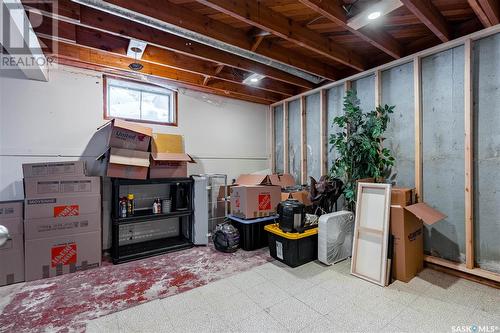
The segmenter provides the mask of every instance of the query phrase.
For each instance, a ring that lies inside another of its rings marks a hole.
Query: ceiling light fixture
[[[127,51],[127,55],[128,57],[132,57],[136,60],[135,61],[128,66],[131,70],[138,71],[142,70],[144,66],[140,63],[137,60],[141,58],[144,52],[147,45],[145,42],[132,39],[131,41],[130,39],[129,45]]]
[[[254,73],[253,73],[243,80],[244,85],[245,84],[252,85],[258,84],[257,83],[261,80],[266,76],[260,74]]]
[[[380,17],[381,16],[381,12],[379,11],[375,11],[373,12],[368,15],[368,19],[370,20],[374,20]]]

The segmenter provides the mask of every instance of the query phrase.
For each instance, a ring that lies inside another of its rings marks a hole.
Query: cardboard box
[[[423,269],[423,224],[431,225],[440,221],[447,216],[423,203],[419,203],[407,206],[391,205],[390,231],[394,238],[392,266],[393,278],[405,282],[409,281]]]
[[[392,187],[391,192],[391,205],[396,205],[404,207],[413,204],[415,199],[415,189],[411,188],[406,188]]]
[[[52,196],[44,198],[29,199],[25,199],[25,220],[49,218],[58,218],[72,216],[78,216],[92,214],[100,214],[101,210],[101,195],[88,195],[86,196]]]
[[[294,177],[290,174],[273,174],[269,176],[270,180],[273,185],[277,185],[283,188],[292,187],[296,185]]]
[[[182,137],[183,136],[170,134],[160,134],[154,133],[153,137],[151,153],[151,163],[149,177],[152,178],[184,178],[188,176],[187,163],[194,163],[192,157],[184,152]]]
[[[235,186],[232,188],[231,201],[231,214],[235,216],[247,219],[276,215],[277,206],[280,201],[281,187],[273,185],[244,185],[242,186]]]
[[[304,190],[300,190],[302,191],[288,192],[282,192],[281,195],[281,201],[285,201],[288,199],[293,199],[297,200],[307,206],[311,206],[312,205],[312,201],[311,201],[309,196],[309,192]]]
[[[100,177],[95,177],[75,176],[73,177],[54,177],[32,178],[24,179],[24,189],[26,198],[41,198],[53,195],[78,195],[101,194],[101,186]]]
[[[266,175],[252,174],[241,174],[236,180],[235,184],[238,185],[273,185],[271,181],[270,176]]]
[[[39,279],[52,277],[60,275],[88,269],[101,266],[101,232],[86,233],[50,238],[45,238],[25,241],[25,267],[26,281],[31,281]]]
[[[109,177],[133,179],[146,179],[148,173],[150,162],[148,152],[134,150],[115,148],[111,148],[107,154],[107,170],[106,175]]]
[[[24,259],[23,234],[10,234],[11,239],[7,241],[4,245],[0,247],[0,286],[2,286],[25,281],[24,266]]]
[[[67,161],[63,162],[50,162],[38,163],[22,164],[23,176],[25,179],[30,178],[35,178],[56,176],[60,177],[73,176],[85,176],[86,172],[86,168],[85,161]]]
[[[24,281],[24,252],[23,229],[23,212],[23,201],[10,201],[0,203],[0,225],[1,225],[7,228],[10,238],[4,245],[0,247],[0,286],[7,285]]]
[[[0,221],[4,220],[5,219],[21,219],[22,221],[23,215],[23,201],[7,201],[5,202],[0,202]]]
[[[30,240],[44,238],[50,238],[92,232],[101,232],[101,213],[96,213],[94,214],[84,214],[80,215],[55,218],[50,218],[28,219],[24,221],[24,232],[26,240]]]
[[[148,151],[152,134],[152,130],[151,128],[134,123],[118,119],[114,119],[100,128],[101,129],[111,126],[110,135],[108,143],[108,147],[120,148],[141,151]]]

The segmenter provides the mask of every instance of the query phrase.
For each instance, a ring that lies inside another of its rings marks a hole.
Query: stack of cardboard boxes
[[[0,225],[4,226],[7,230],[9,237],[6,243],[0,246],[0,286],[16,283],[24,281],[24,259],[23,236],[23,223],[22,212],[23,206],[22,201],[12,201],[8,202],[0,203]]]
[[[189,155],[184,152],[183,139],[181,135],[163,134],[153,134],[151,128],[118,119],[114,119],[99,129],[101,130],[109,129],[109,135],[108,146],[105,153],[99,158],[106,157],[107,161],[107,169],[105,174],[109,177],[133,179],[147,179],[149,174],[149,178],[176,178],[187,177],[187,163],[194,163],[194,160]],[[148,151],[151,143],[151,153]]]
[[[100,266],[101,262],[101,186],[100,177],[85,177],[85,165],[83,161],[70,162],[27,164],[23,165],[25,195],[24,214],[25,260],[25,269],[26,281],[50,277]]]

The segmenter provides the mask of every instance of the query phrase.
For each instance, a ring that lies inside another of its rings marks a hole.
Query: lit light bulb
[[[374,20],[380,17],[381,16],[381,12],[380,11],[377,11],[373,12],[368,15],[368,19],[373,20]]]
[[[251,78],[250,81],[254,83],[258,82],[260,80],[257,78]]]

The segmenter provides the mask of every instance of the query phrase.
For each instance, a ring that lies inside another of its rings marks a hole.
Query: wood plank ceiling
[[[161,21],[210,38],[218,43],[202,43],[126,17],[122,17],[69,0],[58,0],[56,13],[45,4],[35,4],[25,0],[25,8],[40,40],[47,45],[46,53],[51,54],[61,63],[130,76],[132,71],[127,67],[134,59],[126,56],[130,39],[145,41],[147,45],[143,57],[137,61],[145,66],[140,72],[159,82],[254,102],[268,104],[441,43],[496,24],[500,22],[500,6],[497,0],[345,0],[151,0],[140,1],[107,0],[106,3],[121,7],[147,18]],[[393,6],[386,14],[361,27],[351,24],[354,19],[365,15],[374,5],[378,5],[388,2]],[[243,80],[255,72],[266,76],[255,85],[244,84]],[[252,53],[250,58],[220,47],[224,43]],[[266,63],[252,56],[265,57]],[[287,64],[287,68],[270,64]]]

